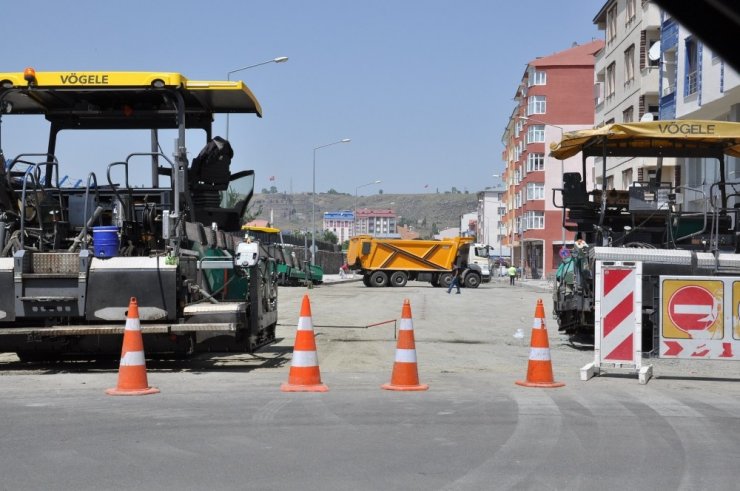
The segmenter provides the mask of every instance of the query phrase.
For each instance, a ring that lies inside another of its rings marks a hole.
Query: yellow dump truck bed
[[[441,240],[421,240],[379,239],[366,235],[351,237],[347,256],[347,260],[350,267],[366,270],[442,271],[448,271],[452,269],[459,250],[462,245],[473,243],[473,238],[459,237]]]

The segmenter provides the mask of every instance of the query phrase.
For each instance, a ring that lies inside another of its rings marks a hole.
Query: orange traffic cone
[[[517,385],[532,387],[551,388],[564,386],[565,383],[554,382],[550,353],[548,337],[544,319],[544,308],[542,299],[538,299],[534,319],[531,338],[531,344],[527,375],[526,381],[515,381]]]
[[[419,383],[413,326],[410,303],[408,299],[405,299],[402,310],[402,316],[400,321],[395,359],[392,375],[390,383],[380,386],[384,389],[402,391],[423,391],[429,389],[428,385]]]
[[[328,387],[322,384],[321,380],[314,335],[309,297],[304,294],[296,334],[293,353],[289,375],[288,383],[281,385],[281,392],[328,392]]]
[[[118,387],[105,390],[108,395],[143,395],[159,393],[159,389],[148,386],[142,337],[138,309],[138,305],[136,297],[131,297],[126,320],[119,370]]]

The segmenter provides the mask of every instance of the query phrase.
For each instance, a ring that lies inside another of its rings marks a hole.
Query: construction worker
[[[460,268],[457,266],[455,266],[452,273],[452,280],[448,288],[447,293],[449,294],[453,288],[457,288],[456,294],[461,294],[459,282],[460,278]]]
[[[510,285],[513,286],[515,285],[515,279],[517,275],[517,268],[512,264],[508,269],[508,273],[510,280]]]

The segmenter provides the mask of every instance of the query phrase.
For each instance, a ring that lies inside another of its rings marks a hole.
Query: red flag
[[[275,176],[270,176],[269,179],[269,181],[273,181],[275,180]]]

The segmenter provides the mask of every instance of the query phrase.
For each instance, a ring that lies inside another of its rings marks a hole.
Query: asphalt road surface
[[[367,288],[356,282],[311,288],[280,288],[280,341],[253,355],[201,355],[187,362],[147,361],[149,382],[162,393],[140,397],[109,397],[103,392],[117,383],[116,364],[89,362],[21,365],[12,354],[0,355],[0,489],[300,489],[309,490],[384,489],[686,489],[737,490],[740,437],[740,366],[732,362],[654,360],[655,379],[640,386],[635,377],[612,374],[581,382],[578,369],[593,359],[593,352],[560,337],[550,316],[549,293],[532,288],[493,282],[457,295],[413,281],[406,288]],[[330,387],[328,393],[282,393],[278,387],[286,381],[302,295],[310,295],[322,381]],[[411,301],[420,381],[431,386],[427,392],[396,392],[381,390],[380,385],[389,381],[395,353],[394,321],[400,318],[404,297]],[[513,381],[525,378],[529,352],[529,337],[536,299],[544,298],[555,379],[567,385],[556,390],[519,387]],[[513,337],[519,327],[525,334],[523,341]]]

